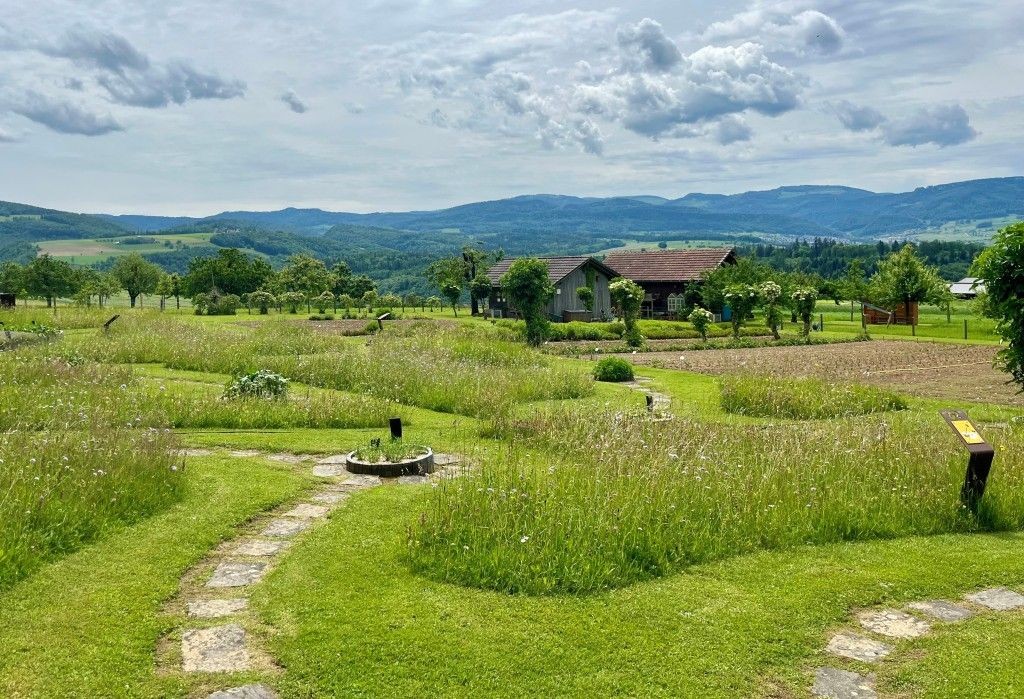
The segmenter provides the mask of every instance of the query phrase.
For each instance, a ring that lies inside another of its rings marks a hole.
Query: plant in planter
[[[358,448],[348,455],[346,466],[351,473],[375,475],[385,477],[394,477],[406,475],[424,475],[434,471],[434,452],[428,447],[406,441],[400,438],[373,438],[369,443]]]

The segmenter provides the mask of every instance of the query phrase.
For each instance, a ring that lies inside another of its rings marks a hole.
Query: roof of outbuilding
[[[591,256],[562,256],[560,257],[544,257],[536,258],[548,263],[549,278],[552,283],[556,284],[589,261],[598,266],[602,271],[611,276],[617,276],[616,272]],[[517,258],[505,258],[490,267],[487,271],[487,275],[493,285],[499,286],[501,277],[506,273],[511,265]]]
[[[704,272],[718,268],[736,256],[733,248],[694,248],[692,249],[664,250],[653,252],[611,252],[605,258],[605,264],[624,277],[639,282],[678,282],[699,280]]]

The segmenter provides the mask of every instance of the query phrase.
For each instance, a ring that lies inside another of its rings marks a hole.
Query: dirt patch
[[[696,351],[651,352],[627,356],[633,364],[678,369],[707,374],[755,373],[786,377],[815,377],[829,380],[862,383],[898,390],[911,395],[1024,406],[1024,397],[1017,393],[1015,387],[1006,383],[1010,376],[992,366],[998,347],[944,343],[889,341],[876,341],[820,345]]]

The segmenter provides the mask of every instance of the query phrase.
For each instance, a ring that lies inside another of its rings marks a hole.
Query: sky
[[[598,196],[651,194],[675,198],[690,192],[732,193],[794,184],[839,184],[889,192],[966,179],[1024,175],[1024,3],[968,0],[747,1],[481,2],[474,0],[221,0],[217,2],[137,0],[0,0],[0,199],[74,211],[204,216],[225,210],[312,207],[357,212],[426,209],[532,193]]]

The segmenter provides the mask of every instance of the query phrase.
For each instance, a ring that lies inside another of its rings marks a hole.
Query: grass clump
[[[268,370],[260,370],[236,378],[225,388],[224,399],[255,398],[268,400],[283,399],[287,396],[288,380],[282,376]]]
[[[183,475],[172,435],[166,431],[92,429],[88,433],[80,431],[56,431],[44,433],[8,432],[0,436],[0,521],[0,589],[23,577],[43,563],[74,550],[85,543],[98,538],[114,527],[143,518],[167,507],[182,495]]]
[[[359,447],[354,453],[354,458],[367,463],[396,463],[427,454],[428,449],[424,446],[407,442],[402,439],[387,439],[375,438],[367,445]]]
[[[856,540],[1021,527],[1024,522],[1024,434],[1014,430],[1000,437],[1000,476],[991,480],[982,517],[972,517],[959,500],[964,468],[962,454],[938,417],[909,413],[854,422],[789,423],[772,427],[677,420],[654,423],[638,415],[578,415],[563,413],[533,426],[536,437],[483,465],[479,471],[435,487],[408,533],[408,557],[412,569],[430,578],[509,593],[591,593],[669,574],[691,565],[759,550]]]
[[[838,384],[811,378],[785,378],[765,376],[734,376],[721,379],[721,406],[726,412],[754,417],[794,419],[798,420],[843,418],[875,413],[908,409],[907,401],[901,396],[886,390],[862,385]]]
[[[593,375],[597,381],[608,382],[622,382],[634,380],[634,374],[632,365],[625,360],[617,357],[606,357],[596,362],[593,369]]]

